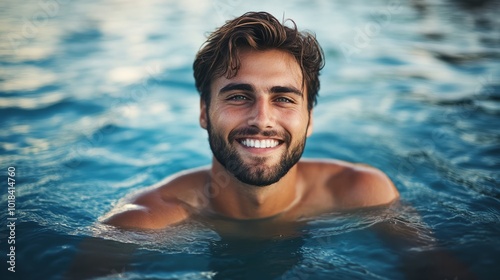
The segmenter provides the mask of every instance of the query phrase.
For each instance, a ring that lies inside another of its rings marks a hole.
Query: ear
[[[207,129],[207,117],[208,119],[207,112],[208,114],[207,109],[206,102],[202,99],[204,98],[200,98],[200,115],[199,119],[200,125],[202,128]]]
[[[307,127],[306,136],[308,137],[312,134],[313,130],[313,110],[311,109],[309,113],[309,122]]]

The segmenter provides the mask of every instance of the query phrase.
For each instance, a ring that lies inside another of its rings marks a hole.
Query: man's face
[[[241,67],[235,77],[228,79],[224,76],[215,79],[211,85],[211,99],[210,108],[202,101],[201,106],[200,123],[202,127],[207,129],[211,148],[217,161],[243,183],[256,186],[267,186],[278,181],[297,163],[301,156],[305,145],[306,139],[312,132],[311,112],[307,109],[307,94],[302,86],[302,75],[298,64],[292,55],[280,50],[268,50],[264,51],[246,50],[240,52]]]

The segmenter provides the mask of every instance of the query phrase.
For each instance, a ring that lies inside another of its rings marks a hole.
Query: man
[[[102,219],[104,223],[125,228],[158,229],[196,217],[222,217],[237,220],[292,221],[328,212],[389,204],[398,198],[398,192],[386,175],[372,167],[331,160],[300,160],[307,138],[312,132],[313,120],[312,111],[319,89],[319,72],[323,66],[323,52],[312,34],[298,32],[294,23],[292,27],[286,27],[270,14],[251,12],[230,21],[211,34],[197,55],[193,66],[197,89],[200,93],[200,126],[207,130],[213,156],[212,166],[184,172],[174,175],[160,183],[123,199],[115,208]]]

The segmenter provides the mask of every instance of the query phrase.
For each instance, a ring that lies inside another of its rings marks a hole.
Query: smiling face
[[[305,145],[306,139],[312,132],[311,112],[307,108],[307,93],[302,86],[302,76],[300,68],[293,56],[283,51],[273,49],[264,51],[248,50],[241,51],[239,56],[241,65],[236,76],[229,79],[223,76],[212,81],[209,109],[202,100],[201,104],[200,125],[208,131],[210,145],[215,159],[239,180],[244,183],[256,186],[266,186],[277,182],[297,163],[301,156]]]

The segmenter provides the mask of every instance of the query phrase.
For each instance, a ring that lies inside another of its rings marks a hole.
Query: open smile
[[[243,139],[238,139],[237,141],[244,146],[250,148],[258,148],[262,149],[267,148],[274,148],[281,144],[283,142],[275,139],[263,139],[245,138],[241,138]]]

